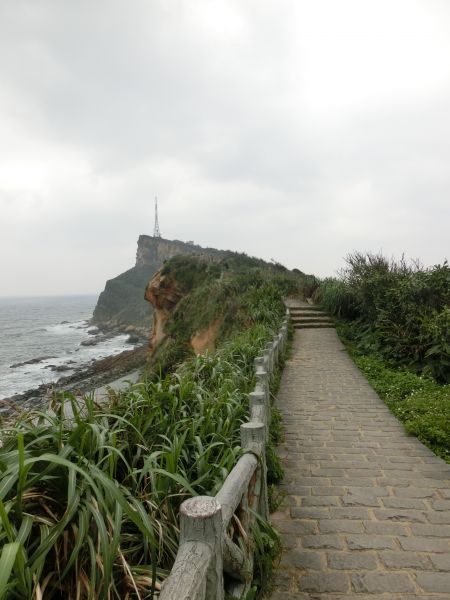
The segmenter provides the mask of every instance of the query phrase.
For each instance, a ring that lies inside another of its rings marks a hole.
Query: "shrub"
[[[450,329],[449,325],[450,297],[450,269],[447,263],[426,269],[415,263],[407,264],[403,258],[399,261],[389,260],[379,254],[368,254],[354,253],[347,257],[348,266],[342,273],[341,279],[325,279],[314,295],[315,300],[338,319],[350,321],[352,325],[347,331],[360,348],[366,351],[377,351],[389,361],[399,365],[406,365],[415,370],[432,376],[439,382],[450,382]]]

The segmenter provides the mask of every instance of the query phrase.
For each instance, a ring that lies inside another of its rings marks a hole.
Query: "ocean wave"
[[[116,355],[126,350],[132,349],[134,345],[128,343],[128,334],[119,334],[108,339],[100,341],[96,346],[80,346],[75,350],[56,356],[43,356],[17,363],[11,368],[4,369],[0,368],[0,399],[9,397],[37,387],[42,384],[54,383],[63,376],[69,375],[78,370],[88,367],[93,361]]]
[[[88,321],[76,321],[74,322],[62,322],[51,326],[46,328],[46,332],[53,334],[60,335],[67,335],[80,334],[80,332],[85,332],[89,326]]]

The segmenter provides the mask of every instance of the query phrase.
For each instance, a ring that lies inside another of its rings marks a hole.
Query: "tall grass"
[[[1,433],[0,466],[0,597],[20,599],[76,599],[153,598],[172,565],[177,550],[179,530],[178,511],[181,502],[193,494],[216,494],[241,452],[239,441],[239,426],[247,417],[247,395],[252,385],[253,361],[282,321],[284,309],[280,293],[266,294],[250,287],[243,294],[240,308],[248,326],[227,339],[216,353],[192,358],[174,372],[134,385],[127,392],[112,394],[108,403],[98,406],[90,396],[81,400],[70,394],[62,394],[52,402],[52,410],[23,414],[12,426],[5,426]],[[68,406],[72,416],[66,417]]]

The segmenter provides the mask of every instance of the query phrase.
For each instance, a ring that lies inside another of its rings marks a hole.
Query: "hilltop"
[[[152,307],[144,300],[144,295],[147,284],[168,259],[180,255],[200,256],[209,261],[217,263],[224,260],[249,258],[243,254],[206,247],[202,247],[191,242],[184,242],[177,240],[170,240],[144,235],[140,235],[138,240],[135,265],[130,269],[114,278],[107,281],[104,290],[99,297],[93,314],[92,323],[104,329],[117,329],[129,332],[135,332],[147,338],[151,329],[153,314]],[[259,259],[248,259],[261,266],[270,266],[271,264]],[[302,274],[297,269],[297,274]]]
[[[152,312],[151,308],[144,298],[145,289],[149,281],[166,260],[174,256],[182,254],[207,256],[218,259],[225,255],[225,252],[211,248],[203,248],[190,242],[185,242],[142,235],[138,238],[135,266],[114,278],[107,281],[104,290],[99,297],[93,314],[92,323],[103,328],[109,328],[135,332],[147,337],[151,328],[152,318]]]

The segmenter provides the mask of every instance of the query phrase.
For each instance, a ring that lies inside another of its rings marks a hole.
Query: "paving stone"
[[[332,496],[311,496],[309,497],[304,497],[302,500],[302,506],[311,506],[315,507],[326,506],[339,506],[339,502],[338,497]]]
[[[402,523],[383,522],[375,521],[364,521],[365,532],[369,534],[382,535],[398,536],[402,536],[409,535],[409,533],[406,525]]]
[[[450,554],[428,554],[429,558],[435,569],[450,572]]]
[[[296,535],[292,534],[282,534],[281,537],[281,542],[283,549],[289,549],[296,548],[299,544],[299,539]]]
[[[345,492],[344,491],[344,487],[321,486],[315,486],[311,488],[310,487],[312,495],[338,496],[342,496]]]
[[[424,591],[444,594],[448,594],[450,598],[450,573],[434,572],[421,572],[417,576],[416,582]]]
[[[373,486],[368,489],[367,486],[361,486],[349,485],[347,488],[347,492],[349,495],[368,494],[378,497],[385,497],[390,495],[389,490],[384,487],[377,486]]]
[[[287,591],[291,589],[294,585],[294,576],[290,572],[283,570],[276,570],[273,575],[273,583],[277,590],[283,590]]]
[[[293,550],[292,552],[286,553],[282,556],[281,563],[282,566],[290,567],[294,567],[298,569],[324,570],[326,566],[325,561],[325,556],[320,552],[301,550]]]
[[[353,535],[346,535],[346,539],[348,546],[351,550],[380,549],[395,549],[395,544],[392,538],[388,536],[361,534],[355,534]]]
[[[291,534],[295,535],[299,537],[306,534],[312,534],[317,533],[318,530],[315,522],[311,520],[297,520],[287,519],[287,520],[275,525],[275,528],[279,531],[283,533]]]
[[[327,486],[327,485],[331,486],[331,482],[328,478],[312,477],[300,477],[298,484],[293,484],[295,483],[290,484],[291,489],[292,487],[292,492],[288,493],[297,493],[296,490],[306,487],[321,486]]]
[[[307,507],[301,506],[299,507],[291,507],[290,512],[292,519],[323,519],[330,515],[328,508],[316,507]]]
[[[347,574],[337,572],[335,573],[312,573],[308,575],[301,576],[298,582],[299,591],[318,592],[346,592],[349,588],[349,579]]]
[[[357,506],[380,507],[381,505],[380,501],[375,495],[368,493],[354,493],[356,494],[347,495],[343,496],[342,500],[343,506]]]
[[[377,564],[376,555],[371,552],[327,552],[327,556],[328,568],[333,569],[352,570],[359,569],[368,570],[377,569]]]
[[[338,535],[326,534],[322,534],[320,535],[306,535],[302,537],[301,542],[304,548],[308,548],[341,549],[343,548],[343,542]]]
[[[395,490],[395,494],[397,497],[412,498],[430,498],[436,495],[436,490],[428,488],[418,488],[410,486],[411,487],[400,488]]]
[[[405,498],[391,497],[382,498],[383,505],[387,508],[400,508],[411,509],[426,510],[426,506],[424,501],[419,499]]]
[[[415,568],[420,569],[427,568],[429,563],[428,562],[426,556],[412,552],[398,551],[380,551],[379,554],[380,559],[387,568],[394,569],[413,569]]]
[[[353,477],[350,480],[350,476],[345,478],[331,478],[331,485],[336,486],[342,486],[346,487],[352,485],[364,487],[371,488],[378,484],[376,478],[371,478],[363,477],[365,478],[357,477],[359,478]]]
[[[426,523],[426,517],[424,512],[415,510],[401,509],[374,509],[374,515],[378,520],[397,521]]]
[[[450,553],[450,545],[448,541],[436,538],[403,537],[399,537],[398,540],[401,547],[405,550],[419,552]]]
[[[409,575],[401,573],[377,573],[370,572],[366,573],[355,573],[351,575],[352,586],[356,592],[362,592],[377,593],[384,592],[388,593],[405,592],[411,592],[415,590],[414,585]]]
[[[450,525],[436,525],[434,524],[430,525],[414,524],[410,526],[413,534],[420,536],[433,537],[441,537],[450,538]]]
[[[331,507],[329,510],[330,517],[336,519],[355,519],[360,520],[369,519],[369,509],[365,508],[355,507]]]
[[[328,520],[319,521],[319,527],[320,533],[364,533],[364,526],[360,521],[343,519],[326,519]]]
[[[450,511],[431,511],[427,513],[426,514],[427,519],[430,523],[437,524],[450,524]]]

